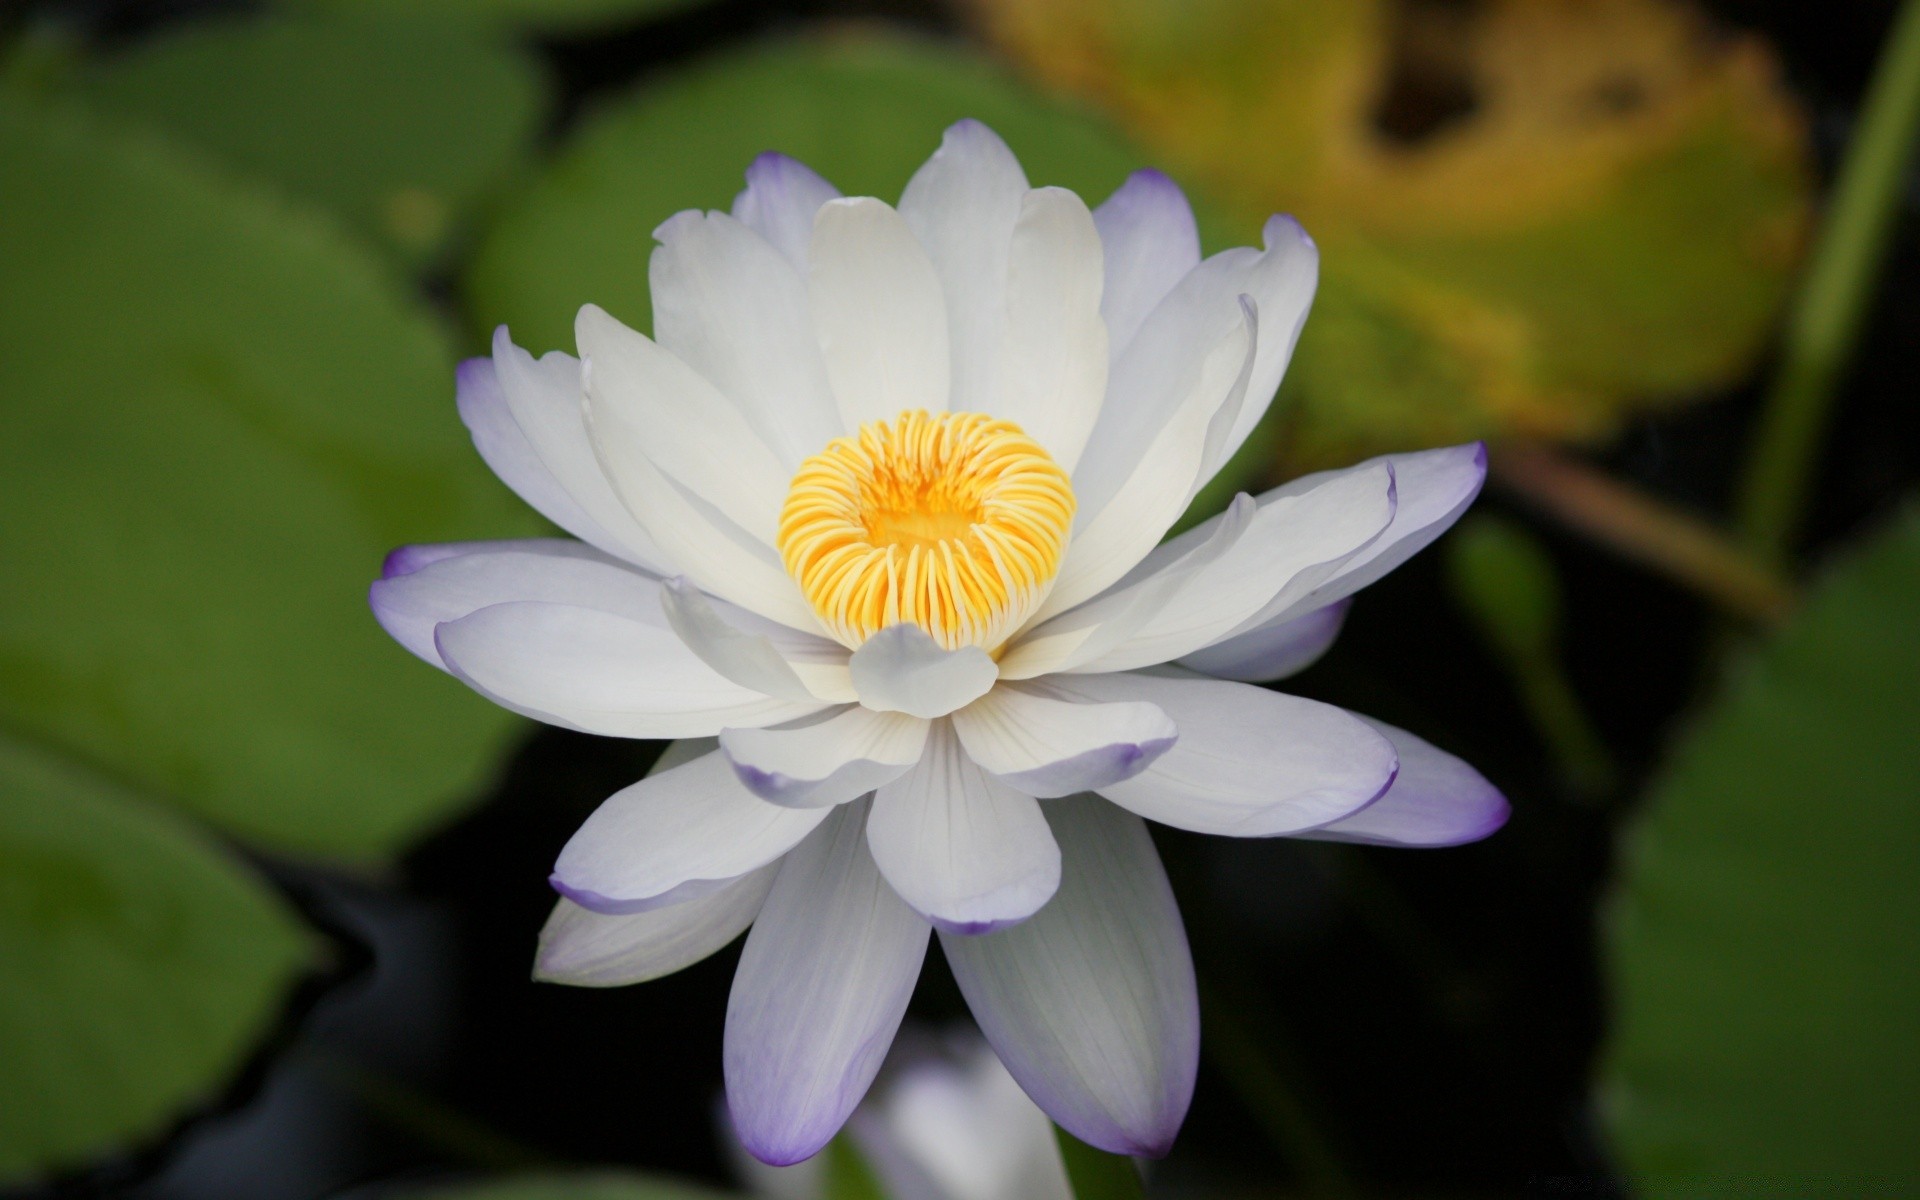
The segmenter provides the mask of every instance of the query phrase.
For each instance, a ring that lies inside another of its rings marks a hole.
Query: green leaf
[[[0,390],[9,420],[0,465],[0,728],[93,763],[237,832],[284,849],[371,857],[406,841],[475,793],[512,719],[393,646],[368,614],[363,595],[386,550],[400,543],[517,535],[533,523],[478,462],[452,409],[452,359],[444,334],[368,255],[324,224],[202,172],[161,146],[110,135],[64,112],[0,105]]]
[[[126,1140],[156,1136],[182,1108],[206,1101],[263,1037],[294,979],[313,959],[315,947],[296,919],[259,881],[185,824],[112,786],[9,740],[0,739],[0,958],[7,976],[0,1003],[0,1183],[35,1170],[70,1166]]]
[[[793,155],[819,171],[847,193],[896,198],[912,172],[938,147],[943,128],[964,116],[984,120],[1009,142],[1035,183],[1068,186],[1097,204],[1143,160],[1098,122],[1028,92],[987,62],[964,52],[900,38],[852,35],[774,44],[722,57],[648,85],[596,116],[535,186],[508,210],[484,243],[466,286],[483,327],[506,321],[520,343],[538,351],[573,346],[572,321],[581,304],[593,301],[636,328],[649,328],[648,267],[653,229],[679,209],[729,207],[752,157],[771,148]]]
[[[1916,509],[1837,565],[1790,624],[1758,652],[1679,744],[1629,844],[1611,933],[1616,1020],[1605,1105],[1619,1149],[1649,1194],[1722,1193],[1742,1179],[1773,1194],[1861,1194],[1913,1176],[1912,1119],[1920,1092],[1920,959],[1912,952],[1920,905],[1914,866],[1920,859],[1920,734],[1920,511]]]
[[[416,20],[372,21],[263,16],[194,22],[93,65],[78,82],[81,95],[99,109],[142,122],[335,211],[412,262],[439,251],[483,199],[528,157],[545,108],[542,81],[532,61],[503,42]]]
[[[600,27],[659,18],[702,5],[710,0],[286,0],[287,7],[339,12],[390,15],[428,21],[441,26],[469,25],[523,27],[554,34],[581,33]]]
[[[460,1187],[437,1187],[394,1194],[401,1200],[723,1200],[738,1193],[724,1193],[658,1178],[632,1174],[586,1173],[519,1176]]]
[[[1140,1200],[1144,1195],[1144,1186],[1138,1166],[1130,1158],[1094,1148],[1056,1126],[1055,1134],[1075,1200]]]

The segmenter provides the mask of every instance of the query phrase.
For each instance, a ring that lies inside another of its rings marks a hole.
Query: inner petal
[[[843,643],[855,648],[879,630],[901,622],[916,624],[947,650],[972,645],[995,650],[1037,609],[1058,572],[1076,507],[1069,478],[1048,453],[1013,422],[976,413],[939,413],[909,410],[889,421],[870,422],[800,464],[779,521],[777,544],[784,563],[821,619]]]

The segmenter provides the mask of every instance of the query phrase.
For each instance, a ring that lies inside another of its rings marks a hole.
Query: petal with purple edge
[[[755,158],[745,172],[747,186],[735,198],[731,214],[779,250],[802,273],[807,269],[807,253],[816,214],[825,203],[840,196],[838,189],[804,164],[784,154],[768,151]]]
[[[856,704],[777,728],[722,730],[719,743],[747,788],[770,802],[799,807],[829,806],[847,802],[901,776],[919,761],[927,738],[928,722],[905,714],[875,712]]]
[[[787,1165],[815,1154],[834,1136],[872,1083],[903,1016],[925,956],[929,926],[900,900],[881,877],[868,852],[863,832],[868,806],[864,801],[818,812],[832,816],[781,864],[779,876],[750,934],[735,975],[726,1018],[724,1060],[728,1106],[735,1130],[750,1154],[772,1165]]]
[[[817,826],[830,810],[786,808],[766,802],[743,788],[723,754],[711,753],[654,774],[618,792],[600,805],[561,850],[551,881],[556,890],[584,908],[607,915],[643,912],[716,892],[730,882],[781,857]]]
[[[1145,169],[1134,172],[1093,214],[1103,247],[1105,282],[1101,306],[1110,341],[1110,353],[1116,360],[1131,342],[1151,311],[1200,260],[1200,240],[1191,208],[1179,185],[1158,170]]]
[[[756,918],[778,870],[778,862],[757,869],[709,893],[672,905],[626,915],[599,914],[562,897],[539,935],[534,978],[540,981],[590,987],[622,986],[660,978],[705,959],[740,935]]]
[[[978,937],[940,935],[957,982],[983,1032],[1021,1086],[1060,1126],[1087,1143],[1121,1155],[1158,1156],[1168,1151],[1190,1104],[1198,1062],[1199,1022],[1195,977],[1180,914],[1144,823],[1091,795],[1054,800],[1046,811],[1064,854],[1062,888],[1032,919],[1012,928]]]
[[[1352,602],[1349,597],[1301,615],[1266,624],[1228,638],[1179,659],[1179,665],[1219,678],[1249,682],[1267,682],[1282,679],[1306,669],[1324,655],[1337,637]]]
[[[1178,731],[1166,714],[1150,703],[1136,701],[1107,704],[1077,702],[1054,697],[1043,684],[1001,686],[952,715],[953,727],[968,756],[984,770],[1024,794],[1046,799],[1114,784],[1138,774],[1174,745]]]
[[[1476,841],[1491,835],[1504,825],[1511,810],[1504,796],[1469,764],[1404,730],[1354,714],[1394,744],[1401,767],[1392,785],[1379,799],[1350,816],[1299,836],[1315,839],[1410,847],[1449,847]]]
[[[1048,901],[1060,883],[1060,854],[1037,802],[991,777],[969,758],[946,721],[931,728],[924,753],[914,769],[876,792],[866,830],[869,846],[882,874],[908,904],[944,931],[982,933],[1024,920]]]

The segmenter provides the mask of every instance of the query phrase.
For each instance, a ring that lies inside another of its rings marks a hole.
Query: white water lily
[[[551,882],[563,895],[539,949],[541,977],[589,986],[641,982],[692,964],[751,927],[728,1006],[724,1059],[731,1118],[750,1151],[771,1164],[802,1160],[830,1140],[871,1082],[906,1007],[934,929],[979,1024],[1020,1085],[1067,1131],[1111,1152],[1155,1156],[1169,1147],[1190,1102],[1199,1042],[1193,970],[1176,905],[1142,818],[1201,832],[1434,846],[1484,837],[1505,819],[1505,801],[1470,767],[1412,736],[1327,705],[1251,685],[1301,669],[1331,643],[1349,597],[1438,536],[1478,494],[1485,461],[1479,445],[1397,455],[1292,482],[1161,544],[1163,534],[1257,423],[1276,389],[1306,315],[1318,271],[1315,245],[1290,218],[1268,223],[1264,245],[1201,258],[1189,205],[1164,175],[1139,172],[1094,212],[1063,188],[1032,188],[1007,146],[978,122],[959,123],[894,206],[840,194],[801,163],[773,154],[754,161],[731,213],[680,212],[655,231],[652,339],[588,305],[576,321],[579,354],[530,357],[499,331],[492,358],[461,367],[458,403],[482,456],[523,498],[576,538],[409,547],[392,555],[371,603],[396,640],[498,703],[547,723],[617,737],[679,739],[652,775],[606,800],[561,852]]]

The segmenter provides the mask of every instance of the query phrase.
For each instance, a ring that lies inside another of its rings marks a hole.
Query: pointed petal
[[[731,215],[773,245],[797,270],[805,271],[815,215],[823,204],[840,196],[839,190],[807,166],[786,155],[769,151],[757,156],[745,171],[747,186],[735,199]]]
[[[1179,665],[1218,678],[1250,682],[1267,682],[1286,678],[1311,666],[1329,649],[1339,633],[1352,602],[1347,598],[1295,617],[1279,620],[1233,636],[1179,659]]]
[[[820,829],[787,858],[744,948],[728,1005],[724,1057],[728,1104],[734,1128],[748,1151],[764,1162],[782,1166],[812,1156],[832,1138],[869,1087],[901,1022],[924,958],[930,928],[893,893],[874,866],[862,836],[868,804],[859,802],[818,812],[830,815]]]
[[[674,905],[719,891],[735,879],[778,859],[821,823],[829,810],[785,808],[762,800],[741,786],[725,756],[714,752],[650,776],[614,794],[593,813],[561,850],[551,880],[555,890],[583,907],[602,914],[630,914]]]
[[[940,935],[952,971],[981,1029],[1024,1090],[1062,1127],[1089,1144],[1116,1153],[1153,1157],[1167,1152],[1191,1102],[1200,1044],[1197,993],[1190,955],[1174,896],[1143,822],[1094,797],[1082,795],[1052,802],[1046,809],[1064,855],[1062,886],[1050,904],[1020,926],[978,937]]]
[[[1200,260],[1200,240],[1191,208],[1179,186],[1160,171],[1145,169],[1135,172],[1093,214],[1103,247],[1105,283],[1101,305],[1113,357],[1117,359],[1129,345],[1151,311]]]
[[[1000,356],[1008,318],[1006,303],[1010,248],[1028,184],[1018,161],[997,134],[977,120],[962,120],[945,130],[941,146],[908,183],[900,201],[899,214],[927,254],[939,278],[948,321],[952,359],[951,397],[943,407],[999,415]]]
[[[1180,828],[1230,836],[1272,836],[1299,833],[1346,817],[1381,796],[1393,779],[1397,761],[1391,744],[1356,718],[1333,706],[1229,681],[1126,673],[1109,675],[1053,677],[1048,683],[1064,692],[1102,701],[1146,700],[1164,710],[1180,731],[1176,745],[1134,778],[1102,789],[1103,795],[1139,815]]]
[[[851,695],[827,696],[814,694],[768,636],[735,628],[722,619],[711,603],[683,576],[666,582],[659,593],[666,620],[688,649],[721,676],[741,686],[769,696],[801,703],[851,700]]]
[[[1012,235],[1004,292],[1005,332],[999,351],[1000,374],[993,394],[977,409],[1013,420],[1046,449],[1062,469],[1071,474],[1098,417],[1107,382],[1107,332],[1100,313],[1103,266],[1101,244],[1090,213],[1076,194],[1061,188],[1041,188],[1025,194]]]
[[[769,724],[801,717],[825,705],[776,699],[728,680],[699,660],[669,628],[594,609],[543,602],[516,602],[492,605],[436,627],[435,644],[451,673],[502,706],[551,724],[616,737],[660,738],[710,736],[723,727]]]
[[[650,272],[656,341],[710,383],[735,406],[751,431],[772,451],[782,466],[781,487],[803,459],[819,452],[842,431],[809,316],[804,276],[766,241],[726,213],[682,212],[658,228]]]
[[[873,198],[831,200],[817,213],[809,255],[808,291],[813,322],[844,429],[852,433],[864,422],[892,419],[904,410],[919,409],[934,413],[947,411],[951,371],[947,314],[940,283],[925,252],[896,210]]]
[[[777,728],[722,730],[719,741],[745,787],[770,802],[797,807],[830,806],[850,801],[905,774],[920,758],[927,736],[927,721],[900,713],[879,713],[854,704],[828,715]]]
[[[910,773],[878,790],[867,826],[867,840],[882,874],[909,905],[944,931],[978,934],[1025,920],[1052,896],[1060,881],[1060,855],[1037,802],[987,775],[966,754],[944,721],[931,729],[921,761]]]
[[[776,862],[746,874],[709,893],[676,904],[627,915],[599,914],[562,897],[540,933],[534,976],[539,981],[590,987],[624,986],[663,977],[705,959],[744,932],[757,915],[779,869]]]
[[[971,645],[951,651],[942,650],[927,633],[916,626],[903,623],[888,627],[871,637],[851,656],[850,667],[852,682],[862,704],[878,711],[901,712],[929,719],[944,716],[985,694],[997,679],[997,668],[988,654]]]
[[[1408,732],[1364,716],[1357,717],[1394,744],[1401,765],[1394,782],[1383,796],[1357,813],[1300,836],[1314,839],[1412,847],[1448,847],[1476,841],[1491,835],[1504,825],[1511,810],[1504,796],[1470,765]]]
[[[1025,795],[1048,798],[1089,791],[1133,777],[1173,746],[1178,733],[1172,721],[1153,704],[1138,701],[1107,704],[1077,702],[1058,698],[1041,686],[1001,686],[952,715],[953,726],[968,756],[988,773]]]

